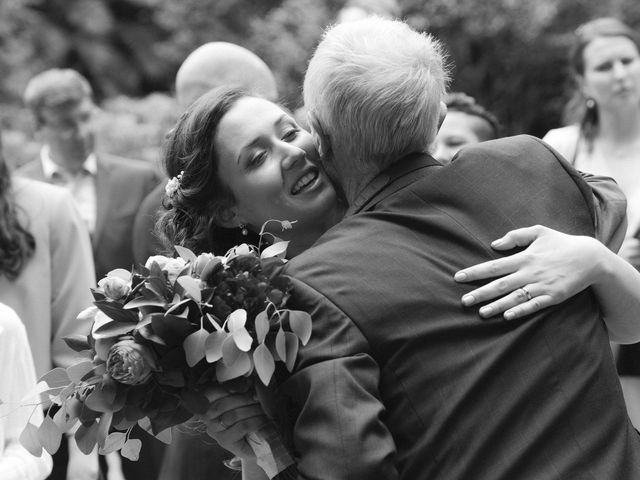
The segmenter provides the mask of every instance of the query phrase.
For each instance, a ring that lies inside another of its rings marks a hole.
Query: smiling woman
[[[267,100],[249,95],[240,90],[226,87],[213,90],[196,101],[182,116],[168,139],[164,159],[165,170],[175,186],[165,202],[166,210],[157,225],[168,246],[181,244],[197,252],[212,250],[221,254],[234,245],[244,242],[252,243],[264,224],[270,220],[295,222],[293,231],[271,231],[275,235],[290,242],[288,253],[293,256],[312,245],[318,237],[340,219],[343,211],[335,191],[327,177],[317,165],[318,155],[311,135],[299,127],[293,118],[279,106]]]

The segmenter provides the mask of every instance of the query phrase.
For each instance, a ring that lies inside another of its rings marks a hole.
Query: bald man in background
[[[241,87],[249,92],[273,101],[277,99],[277,89],[274,75],[265,62],[252,52],[245,48],[228,42],[209,42],[199,47],[189,54],[180,67],[176,75],[175,86],[179,113],[181,113],[198,98],[208,91],[219,86],[230,85]],[[134,224],[133,239],[133,251],[136,262],[144,264],[149,256],[161,253],[163,248],[157,237],[153,233],[157,211],[161,204],[166,183],[164,181],[149,193],[141,205]],[[226,252],[214,252],[219,255]]]
[[[177,72],[175,82],[176,98],[180,113],[199,97],[211,89],[225,85],[236,85],[252,93],[274,101],[277,96],[275,77],[265,62],[249,50],[235,44],[224,42],[210,42],[199,47],[186,58]],[[230,458],[229,453],[220,447],[204,433],[199,433],[195,426],[191,432],[188,427],[173,428],[173,441],[165,449],[158,480],[175,480],[179,479],[198,480],[229,480],[239,478],[239,474],[223,465],[223,461]],[[136,262],[144,264],[149,256],[162,253],[163,248],[153,233],[156,217],[156,213],[161,205],[166,181],[162,181],[144,200],[136,217],[133,236],[133,246]],[[222,255],[226,252],[215,252]]]

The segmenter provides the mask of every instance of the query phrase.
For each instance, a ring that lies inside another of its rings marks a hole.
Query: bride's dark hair
[[[2,152],[2,145],[0,141],[0,276],[3,275],[10,279],[14,279],[19,275],[27,261],[32,257],[35,249],[35,240],[32,234],[21,223],[18,217],[18,209],[14,197],[10,173]]]
[[[241,243],[257,244],[255,233],[243,237],[239,228],[225,228],[220,226],[229,208],[236,203],[231,191],[220,180],[218,173],[219,158],[214,143],[216,132],[221,119],[228,113],[238,100],[251,95],[242,89],[226,87],[219,87],[205,94],[193,103],[181,116],[165,141],[163,160],[164,171],[169,179],[174,179],[176,186],[163,201],[163,209],[156,225],[156,232],[162,240],[168,252],[172,252],[174,244],[187,247],[195,253],[212,252],[221,256],[230,248]]]

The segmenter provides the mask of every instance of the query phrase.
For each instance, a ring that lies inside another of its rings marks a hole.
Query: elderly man
[[[292,444],[302,479],[388,479],[499,480],[604,478],[629,480],[640,478],[640,438],[629,422],[609,348],[609,336],[592,291],[587,289],[561,303],[517,321],[485,320],[459,302],[465,290],[451,280],[458,269],[498,257],[487,245],[510,229],[541,223],[572,234],[620,239],[619,231],[602,228],[608,223],[594,188],[543,142],[525,135],[463,148],[455,161],[444,167],[426,153],[436,134],[446,79],[441,50],[433,39],[398,22],[373,18],[336,26],[325,34],[309,65],[304,84],[305,101],[325,169],[345,195],[350,207],[344,220],[320,238],[313,247],[288,262],[283,272],[293,278],[292,308],[303,308],[312,315],[314,327],[309,343],[301,349],[292,375],[280,386],[281,404],[289,406]],[[540,292],[524,291],[534,299]]]
[[[69,69],[51,69],[37,75],[30,80],[24,92],[24,102],[33,114],[39,132],[44,142],[39,158],[27,164],[18,170],[17,174],[65,187],[71,192],[91,235],[96,273],[98,280],[109,271],[116,268],[131,269],[134,262],[132,247],[132,232],[134,218],[144,197],[157,183],[157,178],[152,167],[142,162],[94,152],[94,119],[96,108],[92,98],[92,90],[87,80],[76,71]]]
[[[199,97],[211,89],[225,85],[236,85],[264,98],[275,100],[277,96],[275,77],[265,62],[252,52],[240,46],[226,42],[209,42],[195,49],[184,61],[177,72],[175,81],[176,97],[180,113]],[[136,261],[144,264],[148,257],[164,249],[153,233],[157,212],[164,194],[165,182],[161,182],[145,199],[136,218],[134,230],[134,253]]]

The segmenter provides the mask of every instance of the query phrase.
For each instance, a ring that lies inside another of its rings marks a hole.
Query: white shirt
[[[82,165],[82,169],[77,174],[72,174],[51,159],[48,145],[44,145],[41,150],[40,156],[44,175],[50,183],[62,186],[66,188],[71,192],[79,212],[91,236],[95,230],[97,210],[97,198],[96,185],[97,161],[95,154],[90,154]]]
[[[584,140],[578,144],[579,134],[579,129],[577,125],[571,125],[566,127],[550,130],[542,139],[548,143],[568,160],[573,162],[576,169],[585,172],[610,177],[614,179],[627,198],[627,216],[628,222],[627,237],[632,237],[640,232],[640,151],[629,157],[618,157],[612,152],[602,152],[595,150],[590,153],[586,150]]]
[[[20,444],[19,438],[30,417],[33,424],[39,425],[43,419],[42,409],[39,405],[31,406],[25,405],[37,403],[37,399],[24,398],[29,392],[33,391],[36,381],[34,365],[24,326],[14,311],[5,305],[0,303],[0,398],[3,402],[0,406],[0,480],[43,480],[51,473],[52,459],[44,449],[40,457],[33,456]]]

